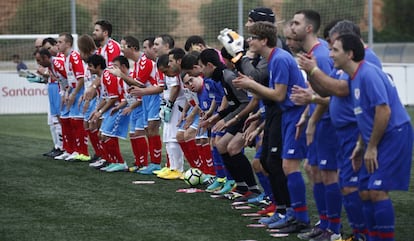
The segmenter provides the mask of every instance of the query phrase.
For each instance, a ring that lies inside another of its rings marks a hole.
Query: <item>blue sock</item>
[[[364,200],[363,203],[363,212],[365,223],[367,227],[368,231],[368,235],[366,237],[368,241],[374,241],[376,238],[375,233],[376,235],[375,229],[374,229],[376,224],[375,223],[374,204],[370,201],[372,200]]]
[[[315,183],[313,187],[313,193],[317,210],[319,214],[320,224],[319,223],[319,228],[326,230],[328,227],[328,221],[326,204],[325,191],[325,185],[322,183]]]
[[[213,147],[212,153],[213,157],[213,164],[216,172],[216,176],[219,178],[223,178],[226,177],[226,172],[222,157],[221,156],[218,151],[216,147]]]
[[[329,222],[328,229],[335,233],[336,234],[340,234],[341,222],[342,200],[342,196],[338,183],[331,183],[333,184],[326,185],[325,188],[325,197],[327,210],[327,214]]]
[[[265,195],[269,197],[270,198],[272,194],[270,183],[268,177],[263,174],[263,172],[256,172],[256,175],[264,191]]]
[[[374,212],[376,228],[377,234],[379,238],[379,240],[390,241],[394,241],[395,218],[394,210],[393,207],[392,202],[389,198],[385,200],[379,201],[374,203]]]
[[[364,219],[363,211],[362,210],[363,204],[358,191],[355,191],[344,196],[343,199],[343,203],[346,213],[347,213],[348,221],[351,227],[356,238],[359,238],[361,233],[365,235],[367,234],[367,231]]]
[[[295,172],[288,175],[287,178],[288,189],[289,191],[291,201],[291,205],[295,212],[295,216],[297,220],[302,222],[309,223],[309,217],[306,202],[306,189],[303,177],[301,173],[302,172]]]

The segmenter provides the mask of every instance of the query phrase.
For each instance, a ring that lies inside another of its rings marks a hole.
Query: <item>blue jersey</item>
[[[198,93],[197,92],[197,96],[199,101],[199,107],[200,107],[202,111],[208,111],[210,107],[213,100],[217,101],[216,102],[216,107],[220,106],[224,95],[224,90],[221,84],[220,83],[215,81],[210,78],[205,78],[202,90]]]
[[[356,118],[353,111],[353,102],[352,97],[353,96],[349,95],[345,97],[331,96],[329,110],[333,124],[336,128],[340,128],[344,127],[350,123],[356,123]],[[375,65],[380,68],[382,68],[381,62],[374,52],[371,49],[367,48],[365,50],[365,60]],[[335,79],[344,80],[349,79],[349,76],[344,72],[342,70],[334,69],[330,76]]]
[[[306,88],[305,81],[301,72],[298,67],[296,62],[290,53],[280,48],[274,48],[269,58],[268,64],[269,76],[269,88],[274,89],[276,84],[282,84],[287,86],[287,94],[285,98],[282,102],[278,102],[282,111],[288,110],[296,106],[290,99],[290,97],[292,90],[292,86],[297,85]]]
[[[388,105],[391,110],[391,115],[385,131],[385,134],[402,125],[410,121],[410,118],[400,100],[395,85],[381,69],[370,63],[363,60],[359,65],[353,77],[350,79],[351,93],[354,105],[354,111],[361,134],[365,143],[368,143],[371,135],[374,122],[375,112],[375,107],[379,105]]]

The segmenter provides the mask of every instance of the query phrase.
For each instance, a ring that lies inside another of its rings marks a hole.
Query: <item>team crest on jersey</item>
[[[357,87],[354,91],[354,97],[358,100],[360,97],[360,89],[358,88]]]
[[[203,108],[206,109],[209,107],[207,102],[205,101],[203,101]]]
[[[210,87],[208,83],[205,83],[205,87],[209,92],[210,88]]]

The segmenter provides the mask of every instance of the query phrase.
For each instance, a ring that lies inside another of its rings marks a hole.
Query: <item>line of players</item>
[[[50,83],[59,82],[61,101],[58,110],[51,110],[51,114],[59,117],[62,126],[63,152],[54,159],[89,161],[91,166],[106,172],[129,171],[145,174],[154,174],[163,179],[177,179],[182,178],[184,155],[190,166],[201,169],[211,181],[206,190],[217,194],[238,193],[236,201],[260,201],[265,196],[273,202],[265,212],[275,211],[273,216],[258,221],[284,233],[299,233],[298,238],[308,240],[343,240],[340,233],[340,214],[343,203],[353,230],[352,240],[393,240],[393,214],[385,211],[393,208],[388,195],[389,190],[406,190],[411,158],[407,150],[397,157],[405,168],[395,164],[392,169],[403,178],[400,183],[395,184],[383,179],[391,174],[377,173],[384,168],[376,159],[376,146],[383,137],[366,125],[361,128],[358,118],[361,112],[354,112],[347,80],[351,75],[346,69],[346,63],[355,59],[329,54],[328,43],[316,36],[320,25],[320,14],[311,10],[298,11],[283,30],[290,52],[297,54],[299,65],[308,73],[306,78],[291,53],[275,46],[283,46],[277,36],[274,13],[268,8],[257,8],[250,11],[247,26],[250,35],[247,41],[249,47],[246,52],[243,38],[230,29],[223,29],[218,38],[224,46],[221,52],[209,48],[199,36],[189,37],[184,49],[174,48],[174,39],[166,34],[143,40],[143,53],[138,40],[131,36],[124,37],[119,44],[111,38],[112,27],[108,21],[96,21],[93,36],[83,35],[78,39],[79,53],[73,50],[73,37],[66,33],[60,34],[58,40],[44,39],[42,48],[35,52],[36,59],[41,66],[49,68]],[[310,221],[307,209],[305,184],[300,171],[301,161],[308,158],[314,196],[320,220],[320,224],[310,230]],[[360,34],[356,25],[348,21],[342,21],[335,24],[326,37],[339,53],[337,37],[343,46],[355,36]],[[132,166],[128,167],[119,149],[118,138],[126,138],[128,130],[135,160]],[[407,128],[406,145],[412,147],[412,130],[406,124],[409,119],[404,110],[391,104],[401,118],[391,125]],[[243,152],[243,146],[251,144],[256,140],[258,151],[252,165]],[[366,48],[365,60],[381,67],[380,62],[370,50]],[[365,154],[365,161],[370,160],[367,167],[355,161],[362,152],[364,144],[370,152]],[[168,164],[161,169],[161,140],[165,143]],[[87,148],[88,136],[97,157],[90,159]],[[355,89],[355,99],[367,94]],[[256,182],[255,173],[264,191],[262,195]],[[161,120],[163,124],[163,139],[159,133]],[[313,90],[304,85],[307,77]],[[375,150],[370,150],[374,138]],[[381,152],[381,158],[390,159]],[[385,99],[379,106],[389,103]],[[263,134],[261,146],[259,135]],[[349,106],[349,113],[343,110]],[[369,124],[374,118],[366,120]],[[363,137],[358,140],[359,132]]]

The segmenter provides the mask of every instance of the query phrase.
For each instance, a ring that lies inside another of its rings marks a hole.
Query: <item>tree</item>
[[[407,42],[414,41],[414,25],[410,24],[412,16],[411,17],[411,12],[414,7],[414,2],[411,0],[401,0],[397,1],[391,0],[383,0],[384,5],[382,11],[384,18],[383,24],[384,28],[380,31],[374,34],[374,42]]]
[[[138,38],[138,39],[157,35],[163,33],[169,33],[175,26],[177,22],[177,17],[178,13],[174,10],[171,10],[168,5],[168,0],[135,1],[104,0],[99,7],[99,18],[109,20],[114,27],[113,30],[113,38],[120,38],[126,35],[132,35]]]
[[[16,14],[12,20],[8,28],[8,32],[11,34],[46,34],[66,32],[71,32],[71,22],[70,1],[40,0],[24,0],[19,6]],[[90,25],[93,20],[87,10],[78,4],[76,6],[76,15],[77,29],[78,33],[90,33],[91,31]]]

